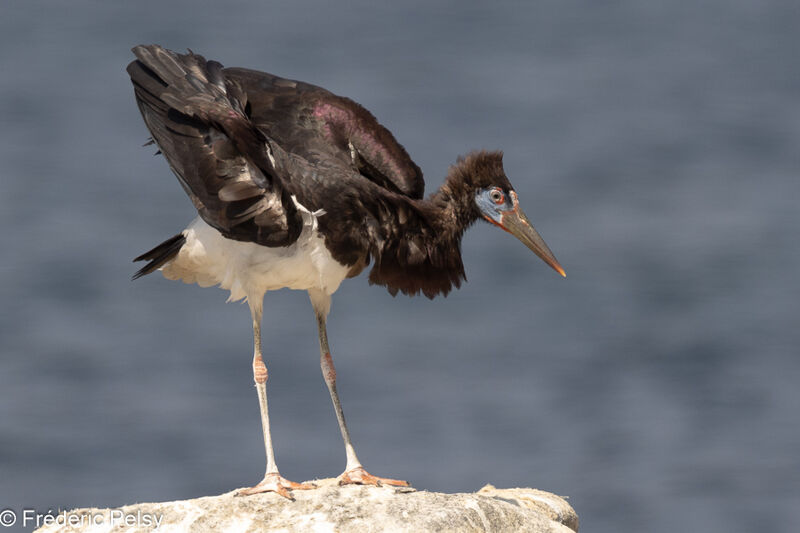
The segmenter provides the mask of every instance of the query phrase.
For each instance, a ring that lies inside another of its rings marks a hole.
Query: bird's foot
[[[361,466],[346,471],[338,477],[339,485],[357,484],[362,485],[372,485],[377,486],[388,485],[406,487],[410,485],[407,481],[378,477],[370,474]]]
[[[240,496],[251,495],[264,492],[274,492],[290,500],[294,501],[294,496],[288,491],[293,490],[308,490],[316,488],[316,485],[312,483],[299,483],[290,481],[275,473],[265,474],[264,480],[252,487],[243,489],[236,493],[236,496]]]

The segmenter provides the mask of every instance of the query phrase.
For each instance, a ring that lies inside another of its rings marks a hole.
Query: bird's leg
[[[267,463],[265,476],[261,482],[252,487],[240,490],[236,495],[249,495],[264,492],[275,492],[291,500],[295,499],[289,493],[289,489],[313,489],[316,485],[298,483],[287,480],[280,475],[275,461],[270,430],[266,389],[266,384],[268,377],[267,369],[263,361],[261,350],[261,326],[262,306],[260,302],[256,303],[250,302],[251,315],[253,320],[254,342],[253,373],[258,396],[266,454]]]
[[[399,486],[409,486],[408,482],[394,479],[377,477],[370,474],[363,468],[356,455],[344,417],[336,385],[336,373],[330,352],[326,328],[326,318],[330,304],[330,296],[309,291],[316,315],[318,327],[321,359],[320,359],[322,373],[333,403],[346,451],[346,464],[345,471],[338,477],[339,485],[352,484],[375,485],[379,486],[383,484]]]

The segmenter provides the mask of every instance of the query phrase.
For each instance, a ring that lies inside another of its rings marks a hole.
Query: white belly
[[[182,232],[186,240],[178,255],[161,269],[164,276],[169,279],[179,279],[187,283],[195,283],[204,287],[215,285],[230,291],[229,301],[262,298],[266,291],[284,288],[303,290],[318,290],[329,296],[335,292],[348,273],[349,268],[332,258],[317,230],[316,215],[303,209],[304,227],[298,240],[292,246],[271,248],[248,242],[237,241],[226,238],[198,217]]]

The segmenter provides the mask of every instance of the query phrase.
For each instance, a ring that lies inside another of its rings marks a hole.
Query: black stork
[[[133,47],[136,58],[127,68],[134,86],[137,103],[154,141],[200,214],[186,229],[135,259],[148,261],[133,279],[160,269],[166,278],[230,290],[230,300],[246,299],[251,312],[254,335],[253,373],[258,394],[267,462],[264,480],[239,494],[272,491],[291,499],[290,489],[313,489],[313,485],[292,482],[280,476],[272,449],[266,392],[267,370],[262,357],[261,324],[263,298],[267,291],[285,288],[307,290],[317,318],[322,374],[331,396],[345,446],[346,465],[339,484],[408,485],[405,481],[375,477],[364,470],[355,453],[340,403],[326,330],[331,297],[345,278],[356,276],[372,261],[369,283],[385,286],[391,294],[443,296],[466,279],[459,246],[465,230],[481,218],[512,234],[563,276],[563,269],[521,209],[517,195],[504,172],[501,151],[477,151],[457,160],[440,189],[425,199],[422,172],[388,130],[359,104],[316,86],[244,68],[226,68],[195,53],[179,54],[155,45]]]

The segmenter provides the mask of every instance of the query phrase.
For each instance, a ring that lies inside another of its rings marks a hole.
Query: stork
[[[134,260],[148,262],[132,277],[136,279],[159,269],[165,277],[206,287],[216,285],[231,292],[229,301],[246,300],[251,314],[254,338],[253,373],[258,396],[266,455],[266,471],[262,481],[238,494],[275,492],[292,500],[291,490],[314,488],[313,484],[292,482],[282,477],[276,465],[270,431],[266,385],[268,376],[262,353],[261,328],[263,298],[267,291],[287,288],[307,291],[317,320],[322,374],[330,394],[345,447],[346,465],[339,484],[408,485],[405,481],[369,475],[356,455],[342,410],[326,328],[332,296],[344,279],[357,276],[372,262],[369,283],[386,287],[391,294],[443,296],[466,279],[459,246],[465,230],[482,219],[512,234],[562,276],[565,272],[521,209],[518,196],[504,173],[501,151],[474,151],[453,164],[440,189],[424,199],[423,173],[389,131],[358,103],[316,86],[249,69],[226,68],[195,53],[179,54],[154,44],[133,47],[136,59],[127,66],[138,106],[155,143],[200,214],[187,228]]]

